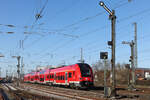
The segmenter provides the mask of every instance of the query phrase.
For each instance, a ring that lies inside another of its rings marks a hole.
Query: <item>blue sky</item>
[[[10,56],[15,55],[20,55],[24,57],[25,69],[26,73],[30,69],[34,69],[38,65],[44,65],[42,66],[51,65],[58,65],[63,63],[68,64],[72,64],[76,63],[80,58],[80,48],[83,48],[83,55],[86,62],[90,64],[97,62],[99,59],[99,51],[107,51],[111,53],[107,43],[111,39],[110,28],[110,22],[108,13],[99,5],[99,0],[49,0],[42,14],[42,18],[40,19],[34,24],[35,20],[35,14],[40,11],[44,4],[45,4],[46,0],[0,0],[0,10],[1,14],[0,19],[0,53],[5,55],[5,57],[0,59],[0,63],[2,70],[2,74],[5,75],[6,68],[11,72],[16,72],[16,67],[17,61]],[[111,9],[115,9],[116,14],[117,18],[116,29],[116,45],[117,43],[116,52],[116,61],[123,63],[129,63],[128,61],[130,54],[130,47],[127,45],[122,45],[121,42],[124,41],[130,41],[134,39],[134,29],[133,22],[137,22],[138,32],[138,67],[146,67],[150,68],[149,64],[150,54],[149,52],[150,48],[148,40],[150,39],[149,31],[150,7],[149,8],[150,0],[132,0],[129,3],[128,0],[103,0],[107,6]],[[24,39],[24,49],[19,48],[19,41]],[[14,25],[16,27],[7,27],[8,24]],[[11,32],[11,30],[15,34],[8,34],[5,32]],[[24,32],[32,33],[30,34],[24,34]],[[31,28],[32,24],[35,27]],[[25,39],[26,35],[29,38]],[[24,28],[26,26],[29,28]],[[111,58],[111,56],[108,57]]]

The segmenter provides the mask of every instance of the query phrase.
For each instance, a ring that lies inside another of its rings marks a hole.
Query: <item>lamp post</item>
[[[17,58],[18,63],[17,68],[18,77],[17,82],[17,86],[19,86],[20,78],[20,60],[21,56],[12,56],[12,58]]]
[[[115,44],[116,44],[115,40],[116,36],[115,29],[116,17],[115,12],[113,9],[112,11],[108,8],[107,7],[104,3],[105,2],[100,1],[99,5],[103,7],[109,14],[109,18],[111,21],[111,39],[112,37],[111,41],[108,41],[108,45],[112,46],[111,47],[111,52],[112,50],[111,55],[111,60],[112,74],[112,83],[111,96],[116,96],[116,85],[115,70]]]

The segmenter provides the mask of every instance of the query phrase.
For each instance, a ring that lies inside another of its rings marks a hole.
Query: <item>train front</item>
[[[78,65],[80,69],[80,73],[81,73],[79,78],[80,82],[80,86],[83,87],[92,87],[93,85],[93,74],[92,69],[88,64],[84,63],[78,63]]]

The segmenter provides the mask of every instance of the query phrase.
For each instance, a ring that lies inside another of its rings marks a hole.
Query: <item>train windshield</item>
[[[90,77],[91,76],[91,72],[90,67],[88,64],[84,64],[80,63],[81,64],[78,64],[80,68],[82,77]]]

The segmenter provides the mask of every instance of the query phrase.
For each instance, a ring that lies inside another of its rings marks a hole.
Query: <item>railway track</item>
[[[39,90],[39,91],[43,90],[47,91],[51,91],[59,93],[64,93],[69,95],[80,96],[87,98],[99,100],[105,100],[104,97],[103,88],[87,90],[77,90],[69,88],[57,87],[43,85],[37,84],[24,83],[21,85],[23,85],[30,88],[35,88]],[[127,100],[125,99],[130,100],[135,100],[141,96],[138,95],[142,95],[145,94],[140,92],[142,91],[134,91],[136,92],[132,91],[128,91],[124,89],[122,90],[122,89],[117,92],[119,95],[116,99]],[[111,99],[113,98],[107,98],[107,100]]]
[[[4,84],[2,85],[4,89],[8,90],[10,95],[13,96],[13,100],[54,100],[53,98],[46,96],[45,96],[38,94],[33,93],[26,91],[25,91],[22,89],[17,88],[19,87],[15,87],[9,84]],[[2,99],[5,100],[10,100],[8,99]],[[58,99],[54,99],[56,100]]]
[[[9,100],[6,95],[3,89],[1,87],[0,89],[0,100]]]
[[[53,92],[61,94],[64,94],[65,92],[65,95],[72,96],[72,98],[76,98],[80,99],[83,98],[83,100],[89,100],[87,99],[94,100],[103,100],[104,97],[103,92],[104,91],[100,91],[94,92],[96,91],[92,91],[86,90],[88,91],[84,90],[78,90],[67,88],[54,87],[42,85],[36,84],[25,84],[27,83],[23,84],[22,83],[22,88],[24,88],[23,86],[25,86],[25,88],[29,88],[32,89],[36,89],[40,91],[44,91]]]
[[[104,98],[103,91],[103,89],[99,90],[77,90],[69,88],[64,88],[48,86],[45,85],[35,84],[21,83],[20,87],[17,87],[13,84],[6,84],[4,85],[10,92],[9,88],[11,88],[11,93],[13,93],[14,97],[18,99],[14,99],[16,100],[47,100],[117,100],[115,99],[124,100],[142,100],[142,99],[136,99],[139,97],[134,97],[138,95],[133,92],[130,92],[130,93],[126,91],[127,92],[122,92],[124,98],[121,97],[117,98]],[[144,99],[143,100],[147,100],[148,99]]]
[[[24,84],[23,84],[19,87],[17,87],[13,84],[6,84],[2,85],[5,86],[3,87],[10,91],[13,96],[15,97],[15,100],[30,100],[28,99],[35,100],[103,100],[105,99],[96,98],[88,96],[86,96],[88,95],[84,93],[84,96],[83,93],[75,92],[73,91],[72,93],[71,91],[67,92],[67,91],[62,89],[62,90],[51,88],[50,90],[46,85],[44,89],[41,85],[41,87],[32,85],[28,85],[28,86]],[[69,90],[68,88],[67,90]]]

